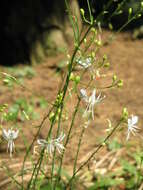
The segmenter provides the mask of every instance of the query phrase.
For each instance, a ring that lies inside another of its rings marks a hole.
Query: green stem
[[[87,0],[88,7],[90,18],[90,23],[93,24],[93,17],[91,12],[90,3],[89,5],[89,0]]]
[[[78,146],[75,159],[74,164],[73,171],[73,175],[76,171],[77,161],[80,149],[81,143],[85,129],[85,127],[83,127],[80,135],[79,140]]]
[[[63,161],[65,150],[70,138],[70,136],[74,123],[76,115],[77,114],[81,99],[80,101],[80,98],[79,98],[76,106],[73,114],[71,123],[67,136],[66,141],[64,145],[64,149],[65,148],[61,156],[59,170],[58,169],[57,179],[54,186],[54,190],[55,190],[57,183],[59,182],[61,173]]]
[[[52,163],[51,177],[51,182],[52,188],[53,190],[53,181],[54,169],[55,161],[56,153],[56,149],[55,147],[54,151]],[[63,107],[62,105],[60,112],[58,124],[57,135],[56,133],[56,138],[58,138],[60,131],[61,125],[61,121],[63,109]]]
[[[135,186],[137,190],[138,188],[138,187],[140,179],[140,175],[138,173],[137,182]],[[143,161],[143,157],[141,157],[140,166],[139,168],[141,172],[141,169]]]
[[[28,185],[28,188],[30,188],[30,186],[33,180],[33,182],[33,188],[35,188],[36,181],[40,170],[41,165],[43,160],[45,148],[43,148],[40,154],[40,157],[37,163],[36,164],[31,177],[30,181]],[[53,119],[49,130],[48,135],[46,139],[47,141],[50,136],[52,131],[52,129],[54,125],[55,120],[58,113],[58,108],[57,106],[56,112]],[[35,177],[34,182],[33,179],[34,177],[35,174]],[[35,173],[35,171],[36,172],[36,176]]]
[[[24,172],[25,163],[30,151],[31,151],[32,147],[33,147],[34,143],[35,142],[37,138],[44,123],[49,116],[49,115],[51,112],[53,108],[52,107],[46,116],[45,116],[41,122],[42,123],[38,126],[38,130],[36,134],[37,135],[35,135],[33,140],[26,152],[25,156],[24,157],[22,168],[22,188],[23,186],[22,190],[24,190],[24,175],[23,177],[24,173],[23,170]]]

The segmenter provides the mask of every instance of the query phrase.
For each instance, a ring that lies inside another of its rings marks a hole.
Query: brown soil
[[[116,73],[118,77],[124,80],[124,85],[122,89],[112,89],[104,91],[103,90],[103,94],[106,94],[106,98],[97,108],[95,117],[95,121],[86,129],[82,143],[82,147],[80,153],[79,160],[79,164],[91,153],[98,143],[100,139],[106,135],[105,130],[108,124],[106,119],[109,118],[115,123],[120,117],[123,107],[127,107],[130,114],[135,114],[139,116],[139,126],[142,127],[143,119],[142,113],[143,111],[143,87],[142,83],[143,79],[143,40],[138,40],[132,41],[128,33],[117,34],[116,40],[110,44],[103,47],[101,54],[105,53],[108,55],[111,65],[110,71],[108,72],[107,77],[112,75],[112,73]],[[58,56],[52,57],[46,59],[45,62],[39,65],[33,66],[33,69],[37,72],[36,76],[31,79],[24,79],[24,85],[36,94],[40,96],[44,96],[49,102],[52,102],[56,96],[61,79],[60,75],[56,73],[56,66],[60,61],[65,59],[63,54]],[[9,159],[9,156],[6,152],[6,143],[1,142],[0,155],[0,163],[5,163],[8,167],[13,166],[16,162],[18,165],[14,168],[20,168],[20,165],[22,162],[25,151],[23,143],[22,138],[16,139],[16,147],[17,151],[14,154],[12,159]],[[6,103],[11,104],[20,97],[26,97],[29,99],[31,96],[31,92],[29,92],[25,89],[15,86],[12,91],[5,87],[6,86],[1,86],[0,95],[0,100],[1,104]],[[41,119],[35,121],[19,122],[18,121],[18,125],[22,128],[23,132],[26,138],[29,145],[37,129],[33,127],[40,123],[42,119],[50,108],[50,104],[46,110],[41,110],[37,102],[36,110],[39,114]],[[74,158],[77,142],[78,137],[82,128],[79,125],[80,118],[77,118],[75,124],[72,137],[69,145],[67,150],[65,162],[66,166],[70,169]],[[46,121],[41,132],[40,137],[45,137],[48,130],[49,121]],[[75,105],[77,99],[73,98],[73,100],[68,103],[67,110],[70,112]],[[65,121],[63,125],[63,130],[67,131],[69,127],[69,121]],[[126,136],[125,131],[123,131],[120,140],[124,145]],[[1,177],[0,183],[7,178],[0,173]],[[102,36],[108,36],[110,32],[103,32],[106,33]],[[105,151],[101,151],[100,157],[102,157]],[[6,68],[2,67],[0,69],[6,71]],[[105,84],[108,84],[109,80],[105,80]],[[81,107],[85,107],[83,103],[81,103]],[[25,66],[19,66],[21,69]],[[0,189],[1,189],[5,186],[1,186]],[[4,171],[0,169],[0,172]]]

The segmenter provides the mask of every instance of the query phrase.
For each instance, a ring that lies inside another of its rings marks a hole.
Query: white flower
[[[46,149],[46,152],[50,154],[51,157],[53,152],[56,147],[58,151],[61,155],[61,151],[64,150],[64,146],[63,146],[62,142],[65,136],[65,134],[61,133],[61,134],[58,138],[54,139],[49,139],[48,141],[44,139],[38,139],[37,142],[41,147]]]
[[[54,140],[54,144],[60,154],[61,154],[61,150],[64,150],[64,146],[63,146],[62,142],[65,136],[65,134],[61,133],[61,134],[58,138]]]
[[[82,67],[86,69],[92,65],[92,61],[91,57],[89,57],[85,59],[80,58],[75,61]]]
[[[80,95],[82,99],[86,102],[88,102],[88,97],[85,89],[81,89],[80,91]]]
[[[46,152],[50,154],[50,157],[54,151],[54,147],[53,140],[51,139],[47,141],[44,139],[39,139],[37,140],[38,146],[39,144],[42,148],[46,148]]]
[[[139,128],[135,125],[138,121],[138,116],[133,116],[132,114],[131,118],[128,119],[128,128],[126,141],[127,140],[130,138],[130,134],[131,132],[134,136],[137,131],[138,133]]]
[[[4,129],[2,129],[2,135],[4,139],[8,142],[7,151],[9,150],[10,153],[10,157],[12,157],[12,153],[13,153],[15,147],[14,142],[14,141],[18,136],[19,130],[13,131],[15,130],[10,129],[7,131]]]
[[[80,92],[82,96],[81,97],[87,104],[87,109],[86,107],[85,113],[86,115],[86,112],[91,112],[92,113],[92,117],[94,121],[94,110],[95,104],[96,104],[102,101],[105,97],[106,96],[101,97],[101,92],[96,98],[96,89],[94,89],[91,96],[89,98],[86,94],[86,90],[82,89],[81,88]]]

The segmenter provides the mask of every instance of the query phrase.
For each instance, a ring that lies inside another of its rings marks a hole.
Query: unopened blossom
[[[94,109],[95,105],[101,102],[105,97],[106,96],[101,97],[101,92],[96,98],[96,89],[94,89],[90,97],[89,98],[86,94],[86,90],[82,89],[81,89],[80,93],[83,95],[84,95],[82,99],[87,103],[87,107],[85,113],[87,112],[91,112],[92,113],[92,117],[94,121]]]
[[[4,129],[2,129],[2,135],[4,139],[8,142],[7,148],[7,152],[9,149],[10,155],[11,158],[12,156],[12,154],[14,150],[15,146],[14,141],[18,136],[19,130],[13,131],[15,130],[10,129],[7,131]]]
[[[48,140],[42,139],[38,139],[37,141],[38,145],[39,145],[43,148],[45,148],[46,152],[50,154],[51,157],[53,152],[56,147],[58,151],[61,155],[61,151],[64,150],[64,146],[63,146],[62,142],[65,136],[65,134],[61,133],[59,137],[55,139],[52,139],[52,138]]]
[[[127,140],[130,138],[130,133],[134,134],[133,135],[137,134],[135,133],[138,132],[139,129],[136,125],[138,121],[138,116],[136,116],[132,115],[131,118],[128,119],[128,128],[126,141]]]

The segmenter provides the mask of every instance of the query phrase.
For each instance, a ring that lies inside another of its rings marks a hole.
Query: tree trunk
[[[66,9],[65,2],[64,0],[42,0],[44,1],[38,0],[15,0],[10,3],[9,0],[4,1],[0,3],[0,11],[4,13],[0,19],[1,23],[0,39],[1,43],[1,47],[2,51],[0,57],[1,63],[9,65],[14,64],[18,62],[33,62],[37,62],[41,61],[47,52],[50,53],[52,48],[53,51],[64,48],[68,46],[68,42],[70,41],[73,34]],[[81,24],[79,6],[77,0],[68,0],[72,11],[72,14],[77,16],[80,26]]]

